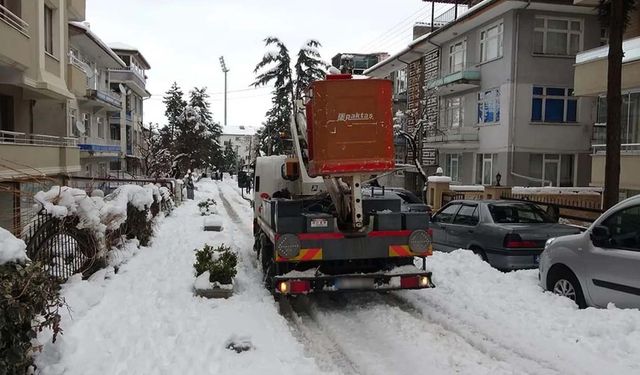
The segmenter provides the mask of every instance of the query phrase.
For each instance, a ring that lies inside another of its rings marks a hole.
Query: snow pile
[[[452,191],[465,192],[484,192],[486,188],[482,185],[450,185],[450,190]]]
[[[428,182],[452,182],[451,177],[445,176],[441,176],[435,175],[433,176],[427,176]]]
[[[571,194],[594,195],[601,195],[603,191],[603,188],[595,187],[552,187],[512,187],[512,194],[538,194],[542,195],[547,194]]]
[[[100,212],[101,221],[106,224],[108,229],[113,230],[118,228],[127,220],[127,204],[131,204],[140,211],[143,211],[151,206],[153,202],[153,191],[150,189],[135,185],[123,185],[104,198],[105,203]]]
[[[453,330],[485,352],[491,352],[499,359],[511,362],[512,358],[520,361],[524,367],[514,373],[524,373],[598,374],[602,373],[623,374],[640,374],[640,312],[634,309],[624,310],[611,306],[607,309],[589,308],[581,311],[571,300],[544,291],[539,285],[537,269],[505,273],[493,269],[468,250],[459,250],[451,253],[435,253],[428,261],[429,268],[433,272],[436,289],[406,292],[400,293],[420,309],[426,320],[441,324]]]
[[[21,240],[15,237],[8,231],[0,226],[0,266],[9,263],[25,263],[28,259],[26,253],[26,244]]]
[[[88,197],[86,192],[80,189],[72,188],[65,186],[53,186],[48,192],[40,191],[34,196],[34,200],[40,204],[47,212],[54,217],[60,218],[65,217],[70,215],[74,215],[78,213],[78,203]]]

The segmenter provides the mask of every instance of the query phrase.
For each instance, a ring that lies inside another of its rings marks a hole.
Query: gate
[[[78,229],[79,218],[75,217],[56,218],[47,214],[38,214],[25,229],[24,238],[27,245],[27,254],[31,260],[41,262],[51,276],[60,280],[64,280],[76,273],[82,273],[84,277],[88,275],[95,269],[97,244],[94,237],[88,229]]]

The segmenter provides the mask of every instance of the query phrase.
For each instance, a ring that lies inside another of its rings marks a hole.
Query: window
[[[462,40],[450,45],[449,52],[449,72],[452,73],[461,71],[464,69],[466,60],[466,40]]]
[[[486,91],[478,92],[478,123],[480,124],[495,123],[500,121],[500,92],[498,88],[497,88]]]
[[[498,155],[495,154],[477,154],[476,165],[476,183],[484,185],[491,185],[492,183],[494,173],[493,172],[493,164]]]
[[[640,143],[640,92],[632,92],[634,93],[622,94],[622,100],[621,123],[621,144],[631,144]],[[599,97],[597,104],[597,120],[598,128],[594,127],[594,142],[601,144],[606,143],[607,102],[606,97]]]
[[[113,140],[119,140],[121,139],[120,134],[120,128],[118,124],[110,124],[110,139]]]
[[[109,164],[109,170],[114,171],[118,171],[121,169],[121,165],[120,160],[115,160],[117,161],[110,161]]]
[[[507,203],[503,204],[491,204],[487,206],[495,223],[553,223],[553,220],[537,205],[526,203]]]
[[[84,129],[84,135],[87,137],[91,137],[91,118],[89,113],[83,113],[82,116],[82,121]]]
[[[610,235],[610,244],[612,247],[636,250],[640,250],[640,206],[635,206],[627,208],[615,213],[604,221],[603,225],[609,229]]]
[[[53,9],[45,5],[44,8],[44,33],[45,51],[53,56],[54,51],[53,50]]]
[[[452,220],[458,211],[461,206],[460,204],[452,204],[448,206],[447,206],[439,212],[433,217],[432,221],[444,223],[451,223]]]
[[[98,138],[104,139],[105,137],[105,131],[102,117],[96,117],[96,121],[98,133]]]
[[[400,69],[402,70],[398,70],[395,74],[394,85],[394,94],[401,94],[406,93],[407,87],[407,74],[405,69]]]
[[[472,226],[478,225],[479,219],[477,210],[477,206],[469,205],[463,205],[458,212],[453,220],[453,224]]]
[[[532,95],[532,109],[531,122],[562,123],[569,123],[577,121],[577,98],[573,96],[573,89],[552,87],[533,86]]]
[[[480,32],[480,61],[484,62],[501,57],[503,54],[503,22],[501,21],[493,25]]]
[[[445,101],[445,117],[444,115],[445,123],[447,128],[457,128],[463,125],[463,97],[455,97],[451,98],[446,98]]]
[[[583,21],[579,19],[558,18],[537,16],[535,19],[534,36],[534,53],[554,55],[574,55],[582,49]]]
[[[0,130],[11,131],[14,129],[13,118],[13,97],[4,95],[0,95]]]
[[[80,132],[78,128],[77,119],[77,110],[75,109],[70,109],[69,118],[70,119],[71,133],[74,137],[78,137],[80,136]]]
[[[570,154],[529,154],[529,176],[540,180],[540,186],[545,186],[547,185],[565,187],[570,187],[575,186],[574,181],[574,155]]]
[[[450,177],[452,181],[459,182],[459,164],[460,154],[446,154],[446,175]]]

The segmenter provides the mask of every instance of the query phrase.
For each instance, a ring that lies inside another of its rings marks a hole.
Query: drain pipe
[[[512,85],[512,108],[510,130],[511,144],[510,167],[509,165],[510,176],[513,176],[523,178],[530,180],[538,180],[534,178],[525,176],[515,173],[514,168],[514,157],[516,149],[515,145],[516,133],[516,123],[517,91],[518,71],[519,49],[519,35],[520,15],[520,11],[527,9],[531,5],[531,0],[528,0],[526,4],[516,13],[516,21],[515,25],[516,29],[515,34],[515,50],[514,57],[515,55],[514,63]]]

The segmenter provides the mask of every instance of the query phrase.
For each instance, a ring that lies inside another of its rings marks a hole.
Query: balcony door
[[[14,131],[13,112],[13,97],[4,95],[0,95],[0,131]]]

